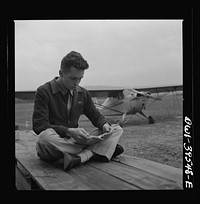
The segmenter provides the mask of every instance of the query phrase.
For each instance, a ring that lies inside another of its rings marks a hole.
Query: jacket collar
[[[54,79],[50,81],[50,84],[52,89],[52,93],[55,94],[60,91],[64,96],[68,91],[67,89],[65,90],[60,87],[56,80],[58,77],[55,77]],[[80,86],[77,86],[75,91],[78,92],[83,92],[83,91]],[[72,92],[71,93],[72,95]]]

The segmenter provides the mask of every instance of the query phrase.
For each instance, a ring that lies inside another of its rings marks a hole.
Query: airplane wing
[[[135,88],[135,90],[143,92],[158,93],[164,92],[168,92],[181,91],[183,89],[183,85],[175,85],[173,86],[167,86],[153,87],[137,88]],[[113,97],[115,98],[116,97],[122,96],[123,92],[125,88],[123,89],[117,89],[101,90],[88,90],[91,96],[94,97],[98,98]]]
[[[123,90],[125,89],[111,89],[109,90],[88,90],[91,96],[91,97],[98,98],[114,97],[115,98],[119,97],[123,95]]]
[[[114,98],[122,96],[123,92],[124,89],[113,89],[115,90],[108,89],[110,90],[106,89],[108,90],[88,90],[91,96],[91,97],[102,98],[110,97],[114,97]],[[33,100],[36,92],[34,91],[15,91],[15,98],[21,99],[24,100]]]
[[[183,85],[177,85],[173,86],[164,86],[156,87],[140,88],[136,88],[137,91],[140,91],[153,93],[168,92],[180,91],[183,90]]]
[[[92,97],[101,98],[112,97],[116,98],[123,97],[123,93],[124,89],[122,88],[120,89],[110,89],[92,90],[88,90],[91,96]],[[183,89],[183,85],[177,85],[173,86],[168,86],[152,87],[140,88],[136,88],[137,91],[149,92],[152,93],[169,92],[180,91]],[[15,91],[15,97],[19,99],[28,100],[33,100],[35,95],[35,91]]]

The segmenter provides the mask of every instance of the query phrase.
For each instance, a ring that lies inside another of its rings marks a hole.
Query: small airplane
[[[153,124],[155,121],[152,116],[148,116],[148,117],[144,114],[143,109],[144,111],[149,100],[149,99],[153,99],[154,101],[159,100],[161,100],[161,95],[160,97],[158,93],[162,93],[180,91],[182,90],[182,85],[175,85],[177,86],[173,86],[153,87],[149,88],[129,89],[107,90],[89,90],[90,93],[94,100],[94,103],[102,115],[107,116],[116,116],[121,115],[122,117],[121,121],[116,121],[122,126],[131,119],[133,115],[137,114],[138,113],[144,117],[148,122],[149,124]],[[98,102],[97,98],[101,98],[102,97],[107,97],[103,103],[102,104],[98,103]],[[127,115],[132,115],[127,119],[125,121],[125,119]],[[156,92],[157,96],[153,96],[152,94],[155,94]]]
[[[149,124],[153,124],[155,121],[152,116],[146,116],[143,111],[144,109],[145,111],[147,103],[151,98],[155,101],[157,100],[161,100],[161,98],[164,94],[160,96],[159,93],[166,93],[180,91],[182,91],[183,87],[182,85],[176,85],[174,86],[151,87],[146,88],[130,89],[114,89],[88,90],[90,94],[93,99],[95,105],[98,109],[102,115],[107,116],[122,116],[122,117],[121,121],[116,121],[122,126],[132,118],[133,114],[134,115],[138,113],[144,117],[148,122]],[[35,91],[16,91],[15,93],[15,97],[21,99],[28,100],[32,100],[34,99]],[[101,104],[99,103],[97,98],[103,98],[106,100]],[[127,119],[125,121],[125,119],[127,115],[132,115]]]

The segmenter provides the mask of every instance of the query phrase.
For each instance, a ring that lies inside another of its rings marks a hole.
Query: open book
[[[96,143],[100,141],[102,141],[108,138],[111,134],[113,130],[112,128],[111,131],[104,133],[100,135],[94,136],[96,135],[92,135],[93,133],[92,131],[89,135],[88,133],[86,145],[90,145]],[[75,143],[79,144],[78,143],[75,139],[71,137],[69,140],[70,140],[74,143]]]
[[[90,144],[88,145],[95,143],[106,139],[111,135],[112,131],[111,129],[111,131],[104,133],[100,135],[95,136],[93,135],[88,135],[88,139],[87,144]]]

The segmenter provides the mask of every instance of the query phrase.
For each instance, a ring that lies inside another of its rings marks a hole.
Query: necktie
[[[68,91],[67,96],[67,110],[68,116],[69,116],[72,103],[72,96],[70,92],[71,91]]]

